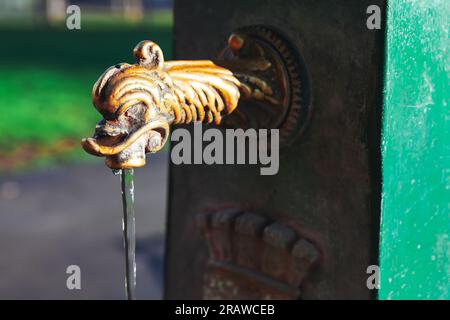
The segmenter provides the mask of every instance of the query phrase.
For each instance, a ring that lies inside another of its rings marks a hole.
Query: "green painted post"
[[[450,299],[450,135],[449,74],[450,70],[449,33],[450,0],[389,0],[387,10],[386,61],[382,144],[383,170],[382,216],[380,252],[380,299]]]

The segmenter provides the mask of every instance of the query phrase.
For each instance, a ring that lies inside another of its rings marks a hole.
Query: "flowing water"
[[[134,199],[134,173],[133,169],[123,169],[121,172],[121,183],[123,207],[123,231],[125,255],[125,268],[126,272],[125,279],[125,286],[126,298],[129,300],[135,300],[136,274],[135,248],[136,244],[135,222]]]

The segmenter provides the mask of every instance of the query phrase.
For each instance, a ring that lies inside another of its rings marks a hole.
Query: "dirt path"
[[[23,176],[0,176],[0,260],[0,299],[123,299],[124,272],[121,231],[121,209],[119,181],[99,160],[99,164],[51,169],[44,172],[30,172]],[[166,202],[167,154],[156,154],[149,159],[147,167],[136,171],[137,253],[137,295],[139,299],[156,299],[162,296],[162,269]],[[66,286],[67,275],[66,268],[70,265],[78,265],[81,269],[81,290],[68,290]]]

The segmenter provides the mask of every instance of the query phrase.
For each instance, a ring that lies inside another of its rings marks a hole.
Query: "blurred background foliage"
[[[79,144],[81,139],[92,135],[96,124],[101,118],[92,105],[91,91],[94,83],[107,68],[121,62],[134,63],[132,50],[139,41],[146,39],[153,40],[161,46],[167,60],[171,57],[171,30],[172,22],[171,3],[167,0],[0,0],[0,238],[0,251],[9,253],[0,257],[0,268],[5,276],[0,278],[0,299],[123,299],[123,248],[121,236],[121,211],[119,179],[103,164],[104,159],[87,155]],[[137,227],[137,268],[140,281],[137,286],[138,297],[145,299],[161,298],[162,294],[168,161],[166,153],[152,156],[152,170],[141,170],[136,179],[136,211],[141,213]],[[82,290],[67,290],[65,269],[73,263],[82,267]],[[66,11],[73,4],[80,8],[80,30],[67,28],[67,19],[72,17],[72,10]]]
[[[71,1],[81,8],[81,30],[69,30],[66,26],[66,7],[72,3],[66,0],[3,0],[0,5],[0,111],[0,172],[8,172],[63,162],[84,161],[91,159],[79,146],[80,138],[92,135],[95,125],[101,118],[92,106],[91,97],[91,88],[95,81],[106,68],[120,62],[133,62],[132,49],[141,40],[150,39],[160,45],[169,60],[171,55],[171,37],[172,17],[169,1],[157,0],[148,1],[140,0],[127,0]]]

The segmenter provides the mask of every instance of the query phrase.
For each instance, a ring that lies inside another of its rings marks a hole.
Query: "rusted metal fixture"
[[[82,146],[89,153],[99,156],[106,156],[106,166],[115,169],[125,169],[145,166],[145,152],[155,153],[163,147],[169,135],[169,124],[188,123],[194,120],[219,123],[223,114],[230,113],[236,108],[239,97],[239,82],[229,70],[220,67],[209,61],[182,61],[164,62],[163,54],[159,46],[150,41],[142,41],[133,50],[137,63],[133,65],[122,63],[107,69],[94,85],[92,94],[94,106],[105,117],[97,126],[94,138],[83,139]]]
[[[305,129],[309,121],[311,113],[309,76],[304,63],[300,54],[286,37],[274,29],[263,26],[250,26],[240,28],[229,37],[227,46],[222,50],[216,63],[230,69],[240,82],[241,99],[238,107],[230,117],[224,119],[225,126],[244,128],[278,128],[280,132],[280,141],[285,144],[289,143]]]
[[[203,233],[209,249],[209,258],[203,285],[203,299],[301,299],[301,288],[304,281],[318,265],[321,255],[319,249],[311,242],[300,235],[292,228],[282,223],[271,220],[264,216],[236,208],[228,208],[211,213],[198,215],[197,222]]]
[[[223,117],[234,112],[238,114],[227,123],[231,126],[265,128],[280,128],[282,140],[298,130],[297,123],[304,124],[309,114],[309,107],[301,105],[299,66],[294,58],[294,54],[274,32],[260,27],[239,30],[230,36],[227,47],[221,52],[219,61],[213,62],[208,60],[184,61],[164,61],[163,53],[158,45],[150,41],[142,41],[132,50],[137,64],[122,63],[111,67],[104,72],[94,85],[92,92],[94,105],[104,118],[96,127],[94,137],[82,140],[82,146],[88,153],[98,156],[105,156],[107,166],[113,169],[129,169],[145,166],[145,153],[154,153],[162,149],[169,136],[170,125],[189,123],[195,121],[220,124]],[[245,101],[240,111],[235,111],[241,99]],[[246,105],[245,100],[253,102]],[[300,111],[307,113],[302,116]]]

